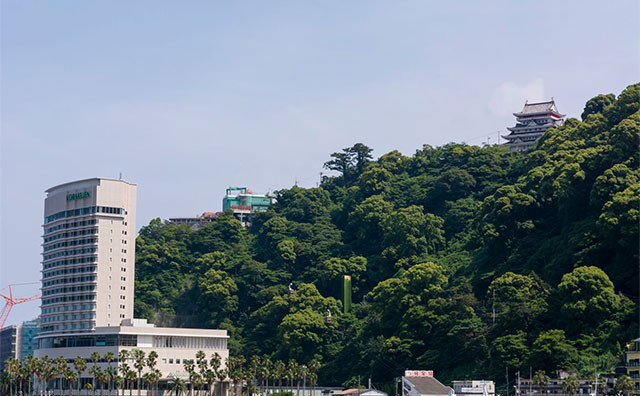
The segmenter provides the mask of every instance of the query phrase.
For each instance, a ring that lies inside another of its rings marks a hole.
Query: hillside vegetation
[[[136,314],[159,324],[229,329],[232,353],[302,362],[320,360],[319,384],[342,384],[357,376],[372,377],[375,382],[390,381],[406,368],[433,369],[439,379],[487,378],[502,379],[507,366],[510,371],[577,369],[583,376],[616,364],[626,343],[638,335],[638,216],[640,189],[638,158],[640,130],[640,85],[632,85],[619,95],[600,95],[587,102],[581,121],[569,118],[563,127],[547,131],[534,150],[526,154],[507,152],[503,147],[450,144],[440,147],[424,146],[409,157],[394,150],[373,160],[370,149],[361,143],[331,155],[324,167],[336,172],[315,189],[294,187],[277,191],[277,202],[268,212],[256,215],[253,227],[245,229],[228,212],[199,231],[155,220],[141,229],[137,242],[136,273]],[[353,277],[353,311],[344,315],[341,299],[341,281],[345,273]],[[292,283],[296,294],[288,296],[288,283]]]

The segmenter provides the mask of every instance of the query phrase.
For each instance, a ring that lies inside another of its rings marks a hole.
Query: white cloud
[[[522,85],[512,82],[505,82],[495,89],[491,98],[488,104],[490,111],[496,115],[507,115],[520,110],[526,101],[533,102],[537,102],[545,100],[544,93],[544,83],[542,78],[538,78],[527,84]]]

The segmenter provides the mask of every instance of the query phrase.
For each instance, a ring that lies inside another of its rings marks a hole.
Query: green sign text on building
[[[90,197],[90,192],[86,191],[85,192],[77,193],[73,193],[67,194],[66,199],[68,201],[74,200],[87,198]]]

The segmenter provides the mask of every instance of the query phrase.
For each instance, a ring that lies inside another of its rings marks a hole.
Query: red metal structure
[[[14,298],[12,292],[11,285],[8,285],[8,289],[9,291],[8,296],[1,294],[0,293],[0,297],[5,298],[5,304],[0,313],[0,329],[3,328],[6,321],[11,310],[15,305],[34,300],[40,297],[39,293],[30,297],[24,298]]]

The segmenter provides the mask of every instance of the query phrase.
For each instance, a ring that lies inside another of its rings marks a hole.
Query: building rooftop
[[[526,102],[521,112],[513,113],[516,117],[529,116],[539,114],[553,113],[563,118],[565,115],[558,112],[557,108],[553,99],[550,101],[544,102],[530,103]]]
[[[413,385],[414,389],[422,395],[448,395],[452,389],[444,385],[437,380],[433,377],[404,377],[405,380],[409,382]]]
[[[136,185],[135,183],[131,183],[121,179],[105,178],[87,178],[89,179],[84,179],[68,182],[58,185],[57,185],[46,190],[44,191],[47,193],[51,192],[54,190],[59,189],[66,186],[83,182],[87,182],[97,180],[97,181],[102,180],[116,181],[126,183],[130,185]]]

